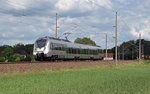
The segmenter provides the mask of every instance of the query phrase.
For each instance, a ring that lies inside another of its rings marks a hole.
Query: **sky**
[[[105,48],[105,35],[107,32],[108,38],[108,48],[111,48],[115,46],[115,17],[116,11],[118,14],[117,18],[118,26],[118,46],[123,42],[131,40],[137,40],[140,32],[144,40],[150,40],[150,11],[150,0],[0,0],[0,45],[10,45],[12,46],[19,43],[28,44],[34,43],[37,38],[47,36],[54,37],[56,36],[55,31],[56,17],[56,13],[58,13],[58,38],[65,38],[64,33],[72,33],[68,37],[69,40],[73,42],[77,38],[81,38],[86,37],[90,38],[95,41],[97,45],[102,46],[100,47]]]

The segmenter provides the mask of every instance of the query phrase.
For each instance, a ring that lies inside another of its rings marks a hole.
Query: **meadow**
[[[141,62],[140,63],[126,64],[121,64],[116,66],[114,65],[106,65],[87,68],[73,69],[65,69],[54,71],[46,70],[48,71],[35,71],[22,73],[4,74],[0,74],[0,94],[150,94],[150,64]]]

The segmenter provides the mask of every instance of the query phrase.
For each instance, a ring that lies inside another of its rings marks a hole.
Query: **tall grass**
[[[140,64],[126,64],[117,66],[117,67],[112,65],[85,69],[71,70],[50,71],[34,72],[29,72],[21,74],[20,73],[14,74],[0,75],[0,94],[149,94],[150,92],[150,64],[138,63]]]

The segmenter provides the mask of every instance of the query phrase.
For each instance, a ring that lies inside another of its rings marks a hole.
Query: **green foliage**
[[[8,62],[14,62],[16,58],[14,58],[16,57],[12,55],[8,57]]]
[[[30,57],[32,62],[35,62],[36,61],[33,55],[31,53]]]
[[[2,52],[2,56],[6,58],[7,59],[12,55],[14,54],[13,48],[12,47],[9,47],[5,48]]]
[[[32,61],[30,60],[34,61],[34,59],[32,55],[30,58],[30,54],[32,54],[33,50],[33,44],[29,44],[25,45],[20,43],[18,44],[17,44],[14,46],[13,47],[6,45],[0,47],[2,52],[2,56],[6,58],[7,61],[8,59],[8,62],[12,62],[27,61]],[[14,57],[14,53],[17,54],[25,54],[29,56],[25,58],[21,56],[15,55]]]
[[[31,44],[27,44],[26,46],[25,44],[25,50],[26,54],[30,55],[31,54],[33,53],[33,46],[35,45]]]
[[[114,66],[112,69],[89,69],[74,71],[60,71],[54,72],[56,71],[50,72],[52,71],[46,71],[31,73],[26,72],[26,73],[15,74],[1,75],[0,76],[0,89],[2,94],[50,94],[100,94],[149,94],[150,90],[150,80],[149,82],[150,76],[150,67],[149,65],[137,66],[136,65],[133,67],[120,68],[116,69]]]
[[[8,58],[8,62],[17,62],[25,60],[24,59],[24,57],[16,55],[13,55]]]
[[[96,43],[92,40],[89,38],[85,37],[83,38],[78,38],[74,41],[75,43],[86,44],[96,45]]]
[[[125,42],[124,42],[120,45],[121,46],[117,48],[121,51],[118,52],[123,53],[124,53],[124,58],[124,59],[128,59],[126,60],[131,59],[129,60],[133,59],[137,59],[138,51],[138,46],[136,45],[136,41],[132,40],[131,41]],[[122,57],[123,59],[123,56],[121,56]]]
[[[13,47],[14,49],[14,53],[25,54],[29,54],[27,55],[32,54],[33,50],[33,44],[29,44],[25,45],[20,43],[18,44],[17,44]]]
[[[32,61],[32,59],[29,54],[23,61]]]
[[[0,57],[0,62],[5,62],[5,57]]]
[[[21,54],[25,54],[25,49],[24,44],[18,43],[20,44],[16,44],[13,48],[14,48],[14,52],[17,53]]]
[[[15,62],[17,62],[21,61],[20,57],[16,57],[15,60]]]

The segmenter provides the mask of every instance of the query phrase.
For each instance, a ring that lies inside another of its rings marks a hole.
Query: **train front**
[[[48,43],[49,45],[48,39],[44,38],[39,38],[41,39],[36,40],[34,44],[33,54],[36,60],[40,61],[41,60],[45,59],[47,56],[49,50],[48,47],[49,46]]]

